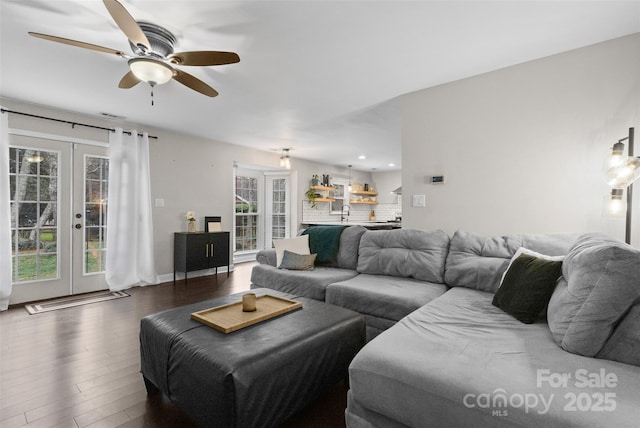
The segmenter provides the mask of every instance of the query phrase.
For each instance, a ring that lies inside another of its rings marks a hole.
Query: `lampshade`
[[[43,161],[44,159],[45,158],[41,155],[39,154],[35,154],[24,158],[26,161],[32,163],[38,163]]]
[[[607,172],[607,183],[610,187],[617,188],[624,188],[640,178],[640,158],[630,157],[626,157],[620,165],[610,168]]]
[[[282,152],[280,160],[280,167],[286,168],[287,169],[291,169],[291,163],[289,155],[289,149],[282,149]]]
[[[615,217],[622,216],[626,207],[625,201],[624,203],[623,198],[623,189],[612,189],[610,198],[607,205],[607,211],[608,215]]]
[[[158,84],[164,84],[172,78],[173,74],[173,69],[167,64],[158,60],[150,58],[132,58],[128,63],[131,70],[138,79],[153,85]]]
[[[624,153],[625,145],[621,142],[617,142],[612,148],[611,153],[608,158],[606,167],[607,169],[616,168],[622,165],[626,161],[627,157]]]

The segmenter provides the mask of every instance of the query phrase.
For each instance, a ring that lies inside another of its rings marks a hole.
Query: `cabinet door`
[[[210,263],[210,267],[216,267],[225,266],[229,265],[229,232],[221,232],[221,233],[210,234],[210,241],[212,245],[213,252]]]
[[[209,268],[210,249],[208,245],[209,243],[209,238],[208,234],[202,233],[196,234],[187,234],[187,246],[186,267],[187,271],[191,271],[205,269]]]

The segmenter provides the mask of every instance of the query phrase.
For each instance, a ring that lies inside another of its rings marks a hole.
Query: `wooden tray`
[[[287,299],[268,295],[256,296],[256,311],[250,312],[244,312],[242,309],[242,301],[208,309],[192,313],[191,318],[224,333],[229,333],[249,326],[269,319],[302,307],[302,302]]]

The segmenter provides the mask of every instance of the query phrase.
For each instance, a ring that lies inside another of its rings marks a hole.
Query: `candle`
[[[256,295],[253,293],[247,293],[242,296],[242,310],[245,312],[251,312],[256,310]]]

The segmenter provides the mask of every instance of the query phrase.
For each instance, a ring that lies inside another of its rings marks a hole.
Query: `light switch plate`
[[[415,207],[425,207],[425,201],[426,199],[424,194],[414,194],[412,197],[412,206]]]
[[[155,206],[158,207],[164,207],[165,205],[165,200],[163,199],[155,199]]]

